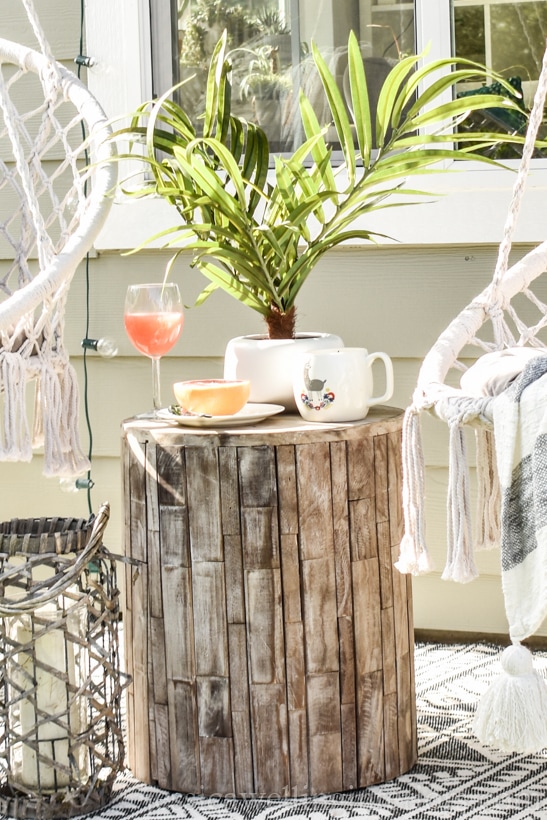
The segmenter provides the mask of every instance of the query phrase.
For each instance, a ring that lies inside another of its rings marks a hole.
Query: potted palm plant
[[[198,305],[220,288],[264,317],[269,340],[295,339],[296,304],[299,294],[321,256],[345,241],[375,241],[375,234],[363,224],[363,216],[421,194],[407,181],[445,159],[469,159],[493,163],[480,149],[504,140],[499,134],[461,133],[455,145],[453,127],[477,109],[517,107],[513,99],[497,94],[479,94],[452,98],[450,93],[458,83],[492,79],[487,70],[472,62],[446,58],[421,66],[421,57],[403,57],[390,72],[380,92],[376,112],[371,110],[365,67],[357,39],[352,32],[348,42],[349,100],[344,97],[318,48],[312,45],[312,58],[328,104],[331,122],[321,124],[311,103],[301,91],[299,98],[300,117],[305,140],[290,156],[272,156],[266,134],[260,127],[233,114],[231,107],[231,80],[225,33],[217,43],[210,64],[201,134],[192,123],[190,115],[173,101],[171,92],[138,108],[129,127],[117,133],[145,146],[141,157],[151,174],[132,196],[159,195],[172,204],[176,222],[148,241],[162,237],[175,250],[167,272],[181,253],[192,252],[194,265],[209,281],[197,300]],[[327,140],[334,128],[343,157],[338,163]]]

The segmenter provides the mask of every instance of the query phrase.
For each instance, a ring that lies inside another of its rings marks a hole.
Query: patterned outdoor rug
[[[188,818],[193,820],[340,820],[346,818],[418,820],[497,820],[529,818],[533,820],[547,820],[547,752],[531,756],[513,755],[508,757],[481,746],[471,733],[471,724],[477,700],[499,668],[500,647],[490,645],[445,645],[419,644],[416,648],[416,675],[419,760],[411,772],[385,784],[341,794],[278,800],[241,800],[194,797],[170,793],[138,783],[127,774],[119,778],[112,802],[98,814],[87,815],[88,819],[119,820]],[[536,667],[547,675],[547,652],[534,652]]]

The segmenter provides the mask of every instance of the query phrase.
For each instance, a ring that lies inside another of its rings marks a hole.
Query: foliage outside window
[[[389,6],[378,0],[246,0],[178,0],[179,79],[185,81],[180,90],[180,102],[186,110],[201,110],[204,96],[207,67],[215,44],[225,28],[228,34],[229,54],[233,69],[233,112],[260,125],[268,136],[272,150],[292,152],[302,141],[298,104],[298,88],[303,89],[320,117],[327,119],[329,108],[311,56],[312,41],[321,49],[347,100],[349,96],[347,64],[347,43],[350,30],[357,31],[370,82],[370,93],[376,96],[390,68],[404,56],[415,53],[414,38],[414,11],[412,2],[391,1]]]
[[[415,53],[415,22],[423,0],[171,0],[176,9],[178,51],[175,74],[161,91],[182,79],[178,100],[187,111],[203,110],[207,70],[213,49],[222,31],[226,28],[233,71],[233,111],[264,128],[273,151],[292,152],[302,141],[297,92],[302,89],[310,100],[320,120],[327,124],[329,109],[311,59],[311,42],[319,47],[346,98],[348,91],[346,46],[349,32],[354,30],[360,43],[369,85],[369,95],[375,100],[389,69],[405,56]],[[547,31],[547,0],[451,0],[453,54],[485,64],[512,82],[516,97],[522,93],[523,116],[499,117],[475,115],[470,127],[483,130],[497,129],[503,133],[524,130],[526,122],[525,112],[530,109],[539,76]],[[463,86],[460,91],[463,95],[473,89]],[[510,149],[506,156],[516,156],[515,149]]]
[[[454,50],[457,55],[485,64],[511,82],[522,103],[523,115],[492,110],[483,116],[476,113],[472,119],[472,127],[498,131],[504,133],[515,131],[524,132],[526,125],[525,112],[531,109],[541,68],[547,35],[547,0],[487,0],[480,2],[473,0],[453,0],[453,28]],[[497,156],[515,157],[515,149],[506,146]],[[544,125],[539,135],[544,137],[547,130]],[[471,89],[461,89],[463,93]]]

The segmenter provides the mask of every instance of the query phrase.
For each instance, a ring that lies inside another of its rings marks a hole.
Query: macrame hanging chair
[[[505,651],[502,662],[504,673],[485,696],[476,714],[475,729],[480,740],[508,752],[531,752],[547,747],[547,687],[533,670],[530,653],[519,642],[538,629],[541,617],[547,615],[547,548],[541,578],[525,588],[513,588],[504,555],[504,539],[520,538],[527,523],[523,509],[517,521],[504,519],[505,488],[499,472],[500,454],[511,445],[506,440],[506,428],[496,427],[501,408],[513,415],[518,403],[508,391],[531,365],[547,372],[547,306],[546,302],[547,240],[540,244],[509,268],[509,254],[532,157],[544,115],[547,86],[547,54],[546,50],[529,119],[526,139],[491,283],[446,327],[423,361],[411,404],[405,412],[403,431],[403,482],[404,534],[397,566],[403,573],[421,574],[433,569],[425,539],[425,467],[422,449],[420,415],[427,410],[449,424],[449,474],[447,508],[447,559],[442,578],[466,583],[477,576],[473,549],[502,546],[502,583],[512,645]],[[466,426],[475,430],[478,493],[476,521],[472,521],[470,483],[466,449]],[[526,627],[515,625],[517,608],[534,611]],[[547,498],[547,471],[539,476],[541,496]],[[471,389],[482,379],[491,385],[487,391]],[[490,389],[497,376],[497,390]],[[477,361],[469,367],[469,359]]]
[[[89,463],[80,446],[78,427],[78,384],[63,341],[65,308],[69,287],[77,268],[90,249],[109,211],[115,178],[107,119],[102,109],[82,82],[53,58],[31,0],[20,0],[38,45],[35,49],[0,38],[0,389],[3,399],[3,423],[0,430],[0,461],[30,461],[34,448],[43,447],[45,476],[76,476],[89,469]],[[30,381],[35,384],[34,397],[27,386]]]

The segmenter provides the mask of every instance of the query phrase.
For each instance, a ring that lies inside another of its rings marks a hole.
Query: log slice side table
[[[312,424],[292,415],[278,415],[253,426],[220,429],[185,427],[132,418],[122,424],[122,443],[127,565],[125,626],[126,664],[132,679],[127,696],[129,765],[137,779],[179,792],[242,797],[296,797],[354,789],[389,780],[409,770],[417,759],[411,580],[393,568],[402,534],[400,449],[403,412],[398,409],[377,406],[364,421],[341,424]]]

